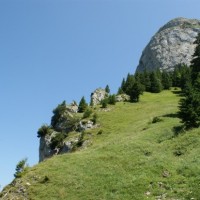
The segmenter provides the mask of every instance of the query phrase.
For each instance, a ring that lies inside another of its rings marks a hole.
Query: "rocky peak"
[[[168,71],[173,70],[174,66],[179,64],[183,64],[189,65],[196,46],[194,43],[197,35],[200,31],[200,20],[194,19],[179,18],[175,18],[167,23],[162,27],[159,30],[152,38],[148,44],[144,49],[137,68],[137,71],[144,71],[145,69],[150,71],[158,68],[162,70],[166,70]]]

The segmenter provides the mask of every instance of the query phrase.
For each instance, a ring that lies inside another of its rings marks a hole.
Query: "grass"
[[[91,146],[73,153],[55,156],[31,168],[20,180],[22,185],[31,184],[25,188],[28,193],[29,199],[36,200],[60,200],[64,199],[77,200],[120,200],[167,199],[171,200],[180,199],[200,199],[200,195],[199,191],[200,185],[200,129],[196,129],[178,134],[176,134],[174,127],[180,126],[179,120],[176,115],[178,108],[179,97],[171,91],[163,91],[161,94],[155,94],[145,93],[141,98],[140,102],[136,104],[132,103],[118,103],[114,106],[109,106],[110,111],[106,112],[100,109],[96,109],[101,127],[88,131],[85,133],[91,141]],[[156,123],[151,122],[156,116],[161,120]],[[14,191],[13,187],[9,186],[7,187]],[[101,134],[97,133],[101,130]]]

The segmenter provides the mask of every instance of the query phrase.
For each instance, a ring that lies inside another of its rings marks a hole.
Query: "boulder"
[[[91,101],[94,106],[100,104],[102,100],[106,98],[107,96],[108,98],[108,93],[104,90],[106,89],[99,88],[97,89],[92,93],[91,94]]]
[[[116,96],[116,101],[119,102],[123,102],[130,101],[130,96],[126,94],[120,94]]]

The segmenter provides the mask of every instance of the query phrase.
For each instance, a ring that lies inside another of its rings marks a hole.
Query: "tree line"
[[[168,90],[172,87],[179,87],[184,90],[185,86],[186,87],[187,83],[190,78],[191,70],[187,65],[183,64],[178,64],[180,65],[175,66],[173,71],[168,72],[166,71],[161,71],[158,69],[155,71],[150,71],[144,70],[144,72],[137,72],[133,75],[132,76],[129,72],[126,78],[127,79],[123,78],[121,85],[118,90],[118,94],[122,94],[124,93],[130,96],[130,100],[133,102],[138,102],[140,98],[140,96],[144,91],[154,93],[158,93],[162,91],[163,90]]]

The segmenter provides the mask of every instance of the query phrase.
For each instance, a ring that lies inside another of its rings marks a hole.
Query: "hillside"
[[[73,153],[55,156],[28,169],[27,173],[5,188],[1,194],[1,199],[58,200],[66,199],[75,200],[113,200],[120,200],[125,199],[129,200],[156,199],[200,199],[199,189],[200,179],[199,175],[200,173],[200,129],[195,129],[185,132],[181,132],[179,120],[176,115],[178,108],[178,102],[180,97],[177,91],[163,91],[157,94],[145,93],[142,95],[139,103],[118,103],[114,106],[109,106],[110,110],[106,112],[99,108],[96,109],[99,117],[100,128],[86,131],[86,137],[90,139],[91,145]]]

